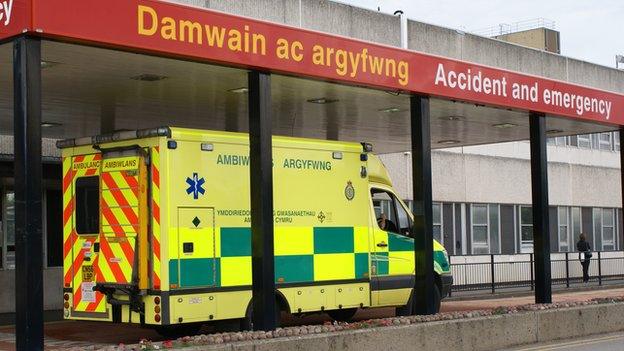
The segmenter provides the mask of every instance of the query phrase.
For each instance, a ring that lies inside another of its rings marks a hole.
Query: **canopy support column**
[[[431,157],[430,124],[430,116],[429,97],[414,95],[410,99],[412,158],[414,226],[413,230],[415,257],[415,286],[412,298],[415,313],[425,315],[436,313],[434,290],[436,288],[434,275],[433,252],[433,227],[432,194]]]
[[[252,318],[254,330],[272,330],[276,328],[277,324],[275,312],[274,247],[273,202],[272,153],[271,83],[269,74],[253,71],[248,73],[249,105],[250,170],[251,214],[252,249],[253,311]]]
[[[14,41],[13,55],[14,85],[14,147],[15,163],[14,167],[15,195],[15,279],[16,313],[16,350],[43,350],[43,260],[42,215],[41,116],[41,46],[40,39],[26,36],[21,36]]]
[[[535,303],[552,303],[551,278],[550,242],[549,223],[548,179],[547,164],[546,131],[546,117],[542,114],[531,112],[529,117],[530,119],[530,135],[531,169],[533,226],[533,238],[535,274]]]

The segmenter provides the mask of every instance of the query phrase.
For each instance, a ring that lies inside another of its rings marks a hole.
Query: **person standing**
[[[586,240],[585,234],[581,233],[579,237],[579,241],[577,243],[577,251],[579,251],[579,259],[581,263],[583,270],[583,282],[585,283],[589,282],[589,275],[588,271],[589,271],[590,260],[592,256],[590,244]]]

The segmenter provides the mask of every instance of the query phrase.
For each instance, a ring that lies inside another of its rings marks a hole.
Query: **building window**
[[[613,133],[614,149],[616,151],[620,151],[620,133],[619,131]]]
[[[559,252],[569,252],[569,212],[567,207],[558,207],[558,244]]]
[[[581,148],[591,148],[591,137],[589,134],[585,134],[583,135],[578,135],[577,137],[578,143],[578,147]]]
[[[615,218],[614,209],[610,208],[603,208],[602,211],[602,237],[601,235],[602,250],[615,250]]]
[[[76,203],[76,232],[79,234],[90,234],[99,233],[99,217],[100,213],[99,204],[99,176],[92,176],[90,177],[81,177],[76,180],[76,195],[75,199]]]
[[[570,243],[572,250],[569,251],[575,251],[575,243],[579,238],[582,232],[581,207],[571,207],[572,227],[572,234],[570,239]]]
[[[439,203],[433,203],[433,235],[435,240],[437,241],[441,244],[443,244],[442,228],[442,205]]]
[[[2,245],[1,249],[2,253],[1,258],[2,268],[7,269],[15,269],[15,195],[13,191],[5,191],[2,195],[2,204],[1,202],[2,218],[1,228],[2,234]]]
[[[520,238],[520,253],[528,253],[533,251],[533,228],[532,207],[528,206],[519,206],[519,214],[520,222],[519,220]]]
[[[472,254],[492,254],[500,252],[499,223],[499,206],[496,204],[471,204],[471,211],[472,247]]]
[[[604,150],[609,151],[613,150],[612,138],[612,134],[611,132],[607,132],[605,133],[601,133],[598,135],[599,141],[599,146],[600,150]]]

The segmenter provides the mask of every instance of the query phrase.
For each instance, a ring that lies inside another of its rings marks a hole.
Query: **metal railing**
[[[522,289],[534,289],[534,254],[495,255],[451,256],[450,259],[454,282],[450,293],[470,291],[487,291],[493,293],[499,290]],[[593,252],[593,256],[589,267],[590,283],[601,285],[608,281],[624,281],[624,251],[605,251],[603,252]],[[582,283],[582,267],[580,263],[578,251],[568,253],[551,253],[551,275],[553,287],[569,287],[573,285]]]
[[[501,23],[497,25],[471,30],[469,32],[482,36],[491,37],[524,31],[539,28],[543,28],[555,30],[556,26],[555,21],[543,18],[535,18],[532,19],[510,23]]]

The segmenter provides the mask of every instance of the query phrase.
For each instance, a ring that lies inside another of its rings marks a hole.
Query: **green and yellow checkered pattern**
[[[369,278],[368,227],[275,227],[275,280],[277,284],[342,280]],[[177,282],[179,287],[190,287],[211,286],[220,287],[252,285],[251,264],[251,228],[235,227],[217,229],[215,234],[215,257],[181,259],[179,260],[171,259],[169,265],[171,285]],[[179,281],[178,270],[183,273],[183,281]]]

